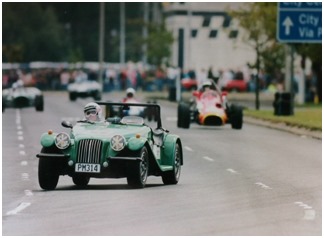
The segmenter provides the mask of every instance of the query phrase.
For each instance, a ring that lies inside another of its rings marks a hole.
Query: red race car
[[[230,123],[233,129],[241,129],[243,124],[243,108],[237,105],[229,104],[227,100],[227,92],[221,92],[213,82],[209,80],[203,84],[201,89],[193,92],[193,99],[189,102],[180,102],[178,106],[178,119],[177,126],[180,128],[189,128],[191,122],[195,122],[200,125],[217,126],[221,126]]]

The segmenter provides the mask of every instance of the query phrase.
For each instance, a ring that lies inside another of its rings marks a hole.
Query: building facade
[[[185,70],[191,69],[196,70],[207,69],[211,67],[215,70],[242,70],[247,67],[247,63],[254,64],[256,57],[254,50],[250,47],[242,40],[243,30],[239,28],[237,23],[228,15],[228,11],[232,9],[237,9],[245,3],[235,3],[231,2],[227,3],[217,2],[189,2],[181,3],[167,3],[163,5],[163,12],[167,29],[172,33],[175,40],[172,47],[171,64],[179,67]]]

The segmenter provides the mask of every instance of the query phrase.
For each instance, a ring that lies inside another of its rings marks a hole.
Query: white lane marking
[[[24,190],[25,195],[28,196],[33,196],[33,194],[31,190]]]
[[[17,130],[22,130],[22,126],[21,125],[17,125]]]
[[[177,121],[178,120],[177,117],[166,117],[166,121]]]
[[[302,202],[299,201],[294,203],[299,206],[304,208],[305,209],[312,209],[312,207]]]
[[[300,201],[295,202],[293,203],[297,205],[300,207],[304,208],[304,215],[303,219],[306,220],[314,220],[316,216],[316,211],[310,206]]]
[[[27,161],[23,161],[19,164],[21,164],[21,166],[27,166],[28,164],[28,162]]]
[[[19,154],[24,156],[25,154],[26,156],[26,152],[24,151],[19,151]]]
[[[315,210],[311,209],[312,210],[306,210],[304,211],[304,215],[303,219],[306,220],[314,220],[316,216],[316,214]]]
[[[228,167],[227,171],[234,174],[238,174],[238,172],[233,169],[229,168]]]
[[[213,162],[215,160],[207,156],[202,157],[206,160]]]
[[[18,140],[24,140],[24,137],[22,136],[18,136]]]
[[[29,174],[27,173],[22,173],[21,176],[22,180],[25,181],[29,180]]]
[[[19,148],[24,148],[25,147],[24,144],[19,144]]]
[[[6,215],[15,215],[19,212],[20,212],[26,208],[31,205],[31,203],[23,202],[19,204],[19,206],[12,210],[6,213]]]
[[[272,189],[272,188],[260,182],[256,182],[258,183],[254,183],[264,189]]]
[[[17,135],[23,135],[23,131],[17,131]]]
[[[191,148],[187,146],[184,147],[184,148],[189,151],[193,151],[192,148]]]

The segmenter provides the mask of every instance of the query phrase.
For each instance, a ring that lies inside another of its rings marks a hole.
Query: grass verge
[[[305,107],[301,108],[299,107],[294,109],[294,115],[288,116],[278,116],[274,115],[274,112],[269,110],[254,110],[248,109],[244,110],[244,115],[259,119],[261,119],[271,121],[275,123],[284,123],[291,126],[294,126],[306,128],[312,130],[317,130],[321,131],[322,129],[322,108],[320,107]]]

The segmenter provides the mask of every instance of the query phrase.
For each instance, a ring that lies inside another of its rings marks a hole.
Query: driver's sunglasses
[[[97,113],[98,112],[91,110],[93,111],[88,111],[86,112],[86,116],[92,115],[96,115]]]

